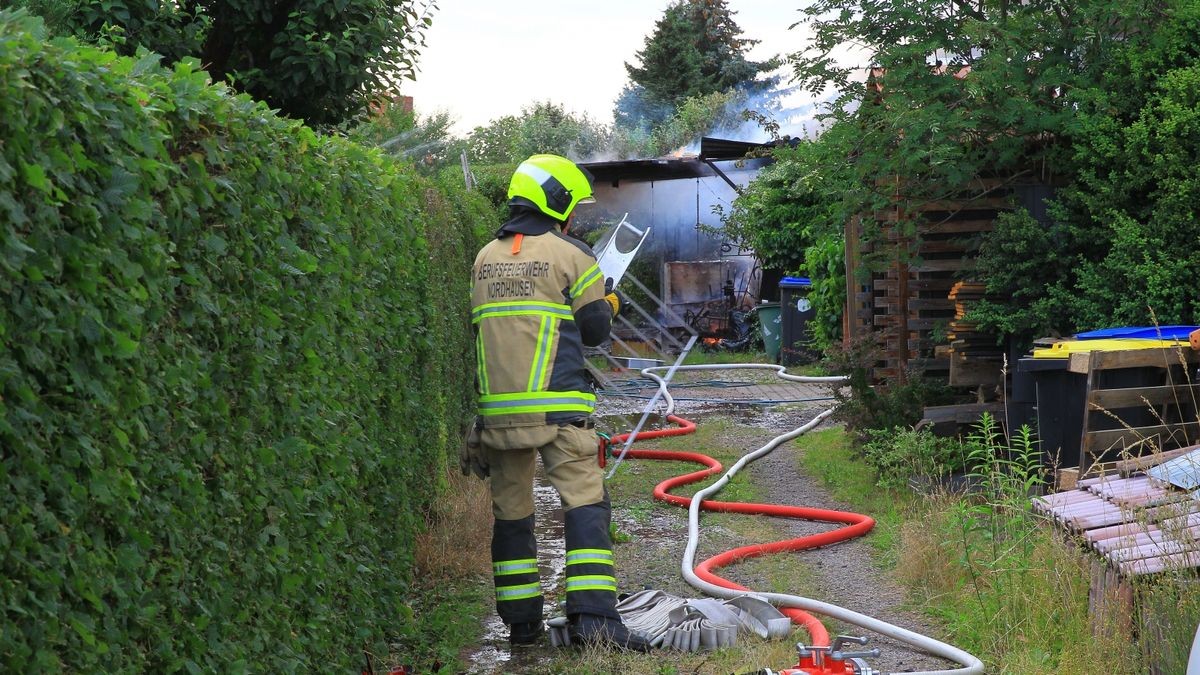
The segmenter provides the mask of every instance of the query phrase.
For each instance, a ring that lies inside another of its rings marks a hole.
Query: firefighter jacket
[[[483,247],[475,259],[472,278],[472,321],[476,334],[478,413],[482,428],[502,429],[561,423],[588,417],[595,407],[595,394],[586,375],[583,347],[600,345],[610,333],[612,311],[605,297],[605,280],[589,247],[562,234],[558,222],[537,212],[519,209],[516,216],[500,229],[495,239]]]

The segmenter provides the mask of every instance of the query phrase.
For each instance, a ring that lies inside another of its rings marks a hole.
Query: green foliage
[[[1039,542],[1039,523],[1030,506],[1030,496],[1044,484],[1045,470],[1041,463],[1041,453],[1030,429],[1025,425],[1014,434],[1010,446],[992,415],[985,412],[964,445],[971,470],[967,476],[974,484],[973,495],[954,502],[947,525],[957,540],[961,566],[966,570],[974,603],[964,608],[963,617],[971,617],[970,624],[977,626],[987,620],[991,625],[1021,626],[1032,620],[1022,590],[1026,576],[1036,572],[1035,552]],[[976,635],[975,639],[990,643],[986,650],[992,654],[1003,648],[997,636]]]
[[[882,429],[866,429],[869,439],[864,447],[866,461],[875,468],[878,476],[876,483],[881,487],[898,488],[910,486],[910,479],[936,480],[942,478],[963,467],[963,454],[958,442],[954,439],[938,437],[925,429],[905,428]]]
[[[829,120],[853,125],[858,132],[846,137],[857,174],[862,178],[856,198],[861,211],[888,203],[896,189],[907,199],[934,199],[963,192],[974,178],[1026,174],[1035,161],[1057,157],[1057,143],[1030,143],[1035,137],[1054,139],[1074,113],[1071,103],[1053,92],[1089,83],[1103,67],[1103,50],[1145,18],[1141,6],[1117,6],[1102,0],[1063,4],[1047,0],[1018,3],[996,0],[973,3],[946,3],[935,0],[905,0],[880,4],[849,0],[821,0],[802,10],[814,38],[808,50],[790,56],[798,83],[818,95],[832,82],[840,91],[832,102]],[[861,45],[876,70],[868,82],[856,76],[864,59],[840,60],[839,51],[846,42]],[[970,72],[955,76],[965,66]]]
[[[484,165],[471,164],[470,171],[474,179],[475,191],[479,195],[481,203],[485,203],[490,207],[487,219],[487,231],[481,234],[486,238],[491,238],[497,227],[509,219],[509,208],[507,202],[507,192],[512,175],[516,168],[516,164]],[[460,190],[464,184],[464,177],[461,166],[456,164],[445,167],[438,174],[439,183],[449,192]]]
[[[776,163],[764,168],[755,179],[736,199],[730,212],[723,216],[723,234],[755,251],[765,267],[811,278],[813,287],[808,296],[817,314],[810,325],[816,344],[823,349],[829,349],[840,336],[845,300],[844,224],[848,214],[843,196],[853,190],[846,159],[837,155],[843,148],[843,127],[830,131],[813,141],[800,141],[793,147],[782,148],[774,152]]]
[[[435,1],[385,2],[381,0],[345,0],[338,2],[299,0],[293,2],[212,0],[180,3],[151,0],[81,0],[63,23],[80,36],[99,37],[127,55],[142,47],[163,54],[170,63],[188,56],[197,57],[216,81],[228,79],[239,89],[291,116],[316,124],[335,124],[363,110],[365,100],[372,94],[395,91],[402,79],[416,76],[416,59],[437,6]]]
[[[946,384],[909,373],[903,378],[872,387],[868,368],[878,360],[877,347],[867,338],[853,341],[849,346],[829,352],[829,367],[832,373],[850,376],[848,388],[834,389],[834,395],[839,403],[834,416],[848,426],[862,444],[871,440],[870,430],[890,430],[915,426],[922,419],[924,407],[950,403],[951,391]]]
[[[585,116],[579,116],[569,112],[560,104],[544,101],[524,107],[519,116],[504,116],[472,131],[467,140],[468,156],[471,161],[490,164],[519,163],[534,154],[549,153],[583,160],[609,146],[609,129]]]
[[[460,364],[471,343],[465,319],[466,278],[437,268],[467,268],[487,206],[474,197],[445,194],[386,156],[277,117],[262,104],[215,86],[192,59],[162,70],[152,54],[129,59],[67,40],[44,41],[25,17],[0,11],[0,220],[5,222],[0,269],[0,594],[0,658],[6,671],[149,672],[346,671],[361,665],[361,649],[384,654],[387,638],[407,629],[398,611],[410,587],[413,540],[471,404],[471,373]]]
[[[1073,300],[1064,296],[1080,260],[1071,258],[1069,252],[1059,245],[1063,234],[1060,227],[1047,228],[1040,224],[1026,211],[1022,209],[1001,215],[996,219],[994,235],[984,238],[978,260],[978,269],[987,280],[988,297],[980,300],[969,316],[999,334],[1018,335],[1060,335],[1073,333],[1073,326],[1067,309]]]
[[[1179,250],[1200,239],[1194,205],[1199,195],[1193,169],[1200,130],[1200,108],[1195,94],[1200,75],[1194,64],[1200,53],[1200,8],[1193,3],[1175,2],[1165,5],[1146,28],[1130,32],[1104,53],[1101,72],[1066,94],[1076,112],[1060,131],[1072,151],[1060,170],[1071,179],[1059,195],[1052,228],[1043,229],[1020,215],[1000,222],[996,233],[985,241],[981,263],[993,300],[980,307],[975,317],[985,325],[1005,331],[1062,332],[1111,326],[1196,322],[1200,312],[1193,281],[1200,272],[1200,259]]]
[[[448,112],[442,111],[423,117],[404,111],[400,106],[388,105],[381,112],[350,128],[346,135],[352,140],[365,145],[377,146],[388,154],[408,160],[421,172],[427,174],[436,173],[448,164],[459,168],[459,154],[462,149],[462,143],[453,137],[451,130],[453,120]]]
[[[666,121],[686,99],[721,92],[740,87],[756,93],[771,89],[778,80],[772,79],[756,82],[757,75],[777,67],[775,62],[758,63],[747,60],[745,53],[759,41],[744,38],[725,0],[677,0],[668,6],[636,56],[640,65],[625,64],[630,80],[617,101],[614,116],[619,127],[648,131]]]
[[[49,31],[55,35],[68,34],[71,27],[69,23],[71,18],[77,9],[78,0],[11,0],[5,5],[12,9],[24,9],[33,14],[42,18]]]

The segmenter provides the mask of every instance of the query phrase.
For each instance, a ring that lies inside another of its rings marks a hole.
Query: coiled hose
[[[813,429],[834,412],[829,408],[801,427],[776,437],[760,448],[745,455],[718,480],[689,498],[669,494],[676,487],[700,481],[721,471],[723,466],[716,460],[702,453],[627,449],[622,455],[630,458],[695,462],[708,468],[664,480],[654,488],[654,498],[689,509],[688,541],[681,564],[682,575],[690,585],[713,596],[727,598],[750,592],[771,602],[809,633],[815,646],[829,646],[829,635],[823,624],[809,612],[815,612],[886,636],[964,666],[953,670],[923,671],[916,675],[972,675],[984,672],[982,662],[971,654],[940,641],[839,606],[796,595],[757,592],[718,576],[715,570],[743,559],[779,552],[804,550],[832,544],[866,534],[874,527],[874,520],[864,515],[834,510],[776,505],[710,501],[705,499],[722,489],[739,470],[783,444]],[[740,547],[709,558],[698,565],[694,564],[699,537],[699,514],[703,510],[795,518],[845,524],[836,530],[777,542]],[[656,381],[666,406],[664,417],[676,427],[639,433],[636,438],[651,438],[691,434],[696,424],[673,414],[675,403],[664,380],[654,372],[668,370],[666,366],[642,369],[641,374]],[[785,380],[814,383],[842,383],[844,377],[814,377],[789,375],[783,367],[770,364],[715,364],[711,365],[677,366],[678,370],[769,369]],[[630,433],[613,437],[614,444],[626,442]]]

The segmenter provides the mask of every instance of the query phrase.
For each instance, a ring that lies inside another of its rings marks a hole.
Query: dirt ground
[[[753,589],[798,594],[838,605],[937,638],[942,632],[918,612],[904,606],[904,592],[875,561],[865,537],[828,547],[738,564],[722,572],[727,578]],[[771,373],[720,373],[679,373],[683,389],[672,389],[678,400],[676,412],[701,424],[714,423],[722,430],[706,442],[726,446],[738,456],[759,448],[776,435],[798,427],[832,404],[828,389],[804,384],[781,390]],[[679,567],[686,541],[687,511],[652,501],[648,491],[659,475],[674,475],[694,470],[692,464],[627,460],[617,471],[648,474],[645,481],[629,480],[614,485],[614,520],[624,537],[614,546],[622,592],[655,587],[685,597],[703,597],[683,581]],[[799,473],[797,455],[803,449],[803,436],[745,468],[756,494],[772,503],[848,510],[846,505],[834,502],[824,488]],[[747,536],[773,541],[834,529],[835,525],[787,519],[768,519],[721,514],[702,514],[698,561],[732,547],[749,544]],[[493,617],[488,623],[482,646],[470,656],[471,673],[564,672],[562,651],[544,645],[510,651],[505,627]],[[540,551],[544,589],[562,586],[561,515],[553,489],[543,483],[538,487]],[[868,661],[879,672],[898,672],[953,667],[951,663],[916,651],[890,639],[826,620],[830,634],[868,635],[882,656]],[[613,432],[628,431],[636,423],[647,397],[637,398],[635,383],[620,396],[601,397],[597,412],[600,425]],[[748,673],[763,668],[778,670],[795,665],[790,643],[784,657],[777,649],[769,658],[784,658],[785,662],[729,664],[729,660],[699,665],[685,664],[664,651],[647,658],[680,665],[679,672]],[[737,405],[740,400],[768,398],[793,401],[781,406]],[[623,494],[619,485],[647,483],[644,495]],[[560,614],[553,606],[553,597],[546,607],[547,617]],[[808,638],[799,630],[792,641]],[[653,440],[637,447],[654,447]]]

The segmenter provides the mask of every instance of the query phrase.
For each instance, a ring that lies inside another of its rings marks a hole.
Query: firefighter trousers
[[[594,431],[569,424],[514,430],[503,439],[488,430],[483,434],[483,445],[490,467],[490,482],[495,520],[491,549],[498,615],[508,624],[541,621],[544,606],[537,564],[533,488],[537,459],[540,455],[547,476],[558,493],[564,510],[566,549],[566,613],[599,615],[620,619],[616,607],[617,588],[609,530],[611,510],[597,458],[597,437]],[[512,447],[523,442],[531,443],[530,447]]]

